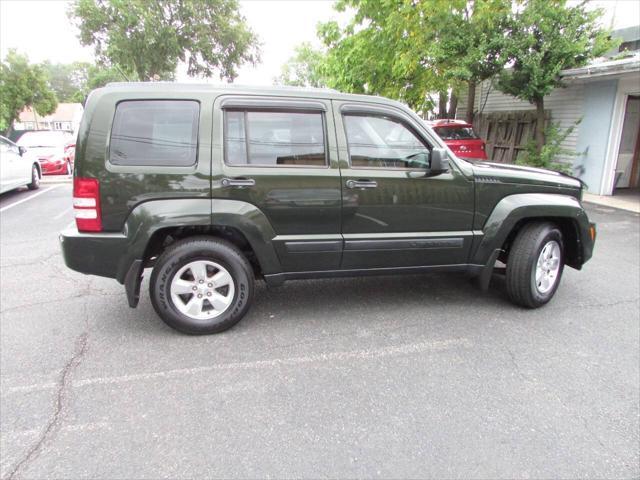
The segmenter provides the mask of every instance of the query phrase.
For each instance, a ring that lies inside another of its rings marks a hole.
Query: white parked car
[[[4,137],[0,136],[0,194],[22,186],[26,186],[32,190],[39,188],[42,172],[38,161],[26,155],[26,149],[17,145]]]

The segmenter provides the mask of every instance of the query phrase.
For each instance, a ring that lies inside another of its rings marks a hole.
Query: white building
[[[640,27],[634,27],[614,32],[612,36],[624,38],[620,50],[627,50],[623,56],[619,51],[609,53],[612,58],[599,61],[584,67],[562,71],[562,77],[567,87],[555,89],[545,99],[545,109],[550,115],[550,120],[565,129],[580,122],[563,143],[563,147],[578,155],[562,159],[572,163],[574,174],[586,182],[591,193],[610,196],[616,189],[637,189],[640,184]],[[500,112],[519,112],[536,110],[534,105],[501,93],[487,81],[477,87],[474,112],[485,115]],[[466,98],[461,98],[456,116],[464,119],[467,110]]]
[[[76,133],[84,110],[82,104],[78,103],[59,103],[56,111],[49,115],[43,116],[38,115],[31,107],[27,107],[20,113],[19,118],[14,124],[14,130],[59,130],[70,131]]]

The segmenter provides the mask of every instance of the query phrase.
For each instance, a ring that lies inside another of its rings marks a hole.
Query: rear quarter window
[[[137,100],[121,102],[117,105],[111,132],[109,155],[109,162],[115,165],[138,166],[190,166],[195,164],[197,160],[198,128],[200,107],[198,101],[184,100]]]
[[[468,127],[460,127],[455,126],[451,127],[435,127],[434,129],[439,136],[444,140],[466,140],[475,139],[479,138],[475,133],[472,128]]]

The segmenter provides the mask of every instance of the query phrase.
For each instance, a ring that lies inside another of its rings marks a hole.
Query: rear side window
[[[116,165],[145,166],[190,166],[195,164],[197,159],[197,150],[199,111],[199,103],[195,101],[177,100],[146,100],[142,101],[125,101],[117,105],[112,128],[109,152],[109,161]]]
[[[228,110],[225,113],[225,162],[232,166],[250,165],[263,166],[327,166],[325,147],[323,113],[309,112]]]

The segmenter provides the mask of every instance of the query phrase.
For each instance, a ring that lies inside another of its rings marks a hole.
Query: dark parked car
[[[477,136],[471,124],[460,120],[443,119],[427,122],[431,127],[458,157],[466,159],[483,160],[487,160],[484,140]]]
[[[255,278],[276,286],[289,279],[437,271],[463,271],[487,288],[497,260],[506,263],[506,288],[514,303],[530,308],[542,306],[554,296],[565,265],[578,269],[592,256],[596,230],[581,205],[582,185],[576,178],[544,170],[461,160],[414,113],[400,103],[382,98],[342,94],[332,91],[269,88],[261,89],[153,83],[137,84],[116,84],[94,91],[88,98],[78,137],[73,200],[77,227],[61,233],[61,245],[67,266],[80,272],[114,278],[124,284],[130,306],[137,306],[143,269],[151,267],[150,298],[156,311],[168,325],[187,333],[217,333],[234,325],[247,313],[253,299]]]

